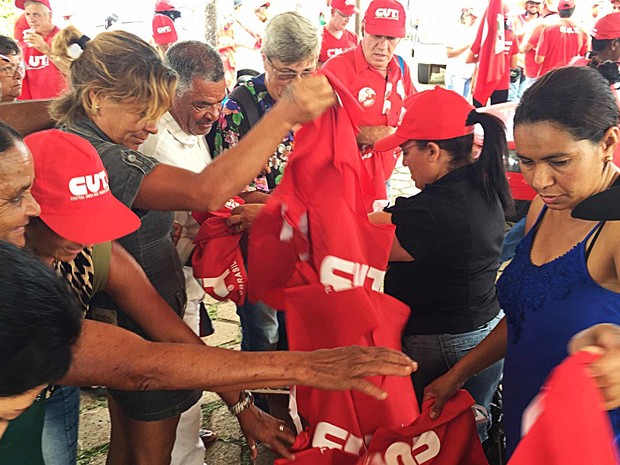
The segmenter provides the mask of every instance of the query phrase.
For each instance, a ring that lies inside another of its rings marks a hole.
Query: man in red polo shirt
[[[535,61],[536,51],[542,31],[546,25],[554,22],[558,16],[556,11],[551,10],[550,3],[554,0],[544,0],[539,8],[542,20],[538,21],[530,31],[524,37],[519,43],[520,52],[525,54],[524,63],[524,71],[525,79],[520,88],[521,96],[540,76],[541,65]]]
[[[558,15],[557,20],[552,23],[546,25],[542,32],[537,46],[535,59],[537,63],[541,64],[540,75],[543,75],[549,71],[565,66],[576,56],[585,56],[588,49],[588,38],[586,33],[575,23],[570,19],[575,9],[575,0],[560,0],[557,7],[558,11]]]
[[[51,42],[60,29],[52,24],[52,12],[49,0],[15,0],[16,7],[25,11],[25,16],[30,29],[26,29],[23,34],[23,41],[19,41],[23,52],[23,57],[26,68],[26,73],[23,83],[23,89],[20,98],[22,100],[55,98],[68,86],[65,77],[53,61]]]
[[[356,46],[358,42],[358,38],[356,34],[346,29],[346,27],[351,17],[359,12],[355,4],[355,0],[331,0],[331,16],[330,20],[324,27],[322,37],[321,50],[319,56],[319,65],[321,65],[330,58]]]
[[[364,110],[357,141],[361,154],[371,178],[375,180],[376,198],[374,204],[367,207],[369,211],[381,209],[387,204],[387,194],[385,183],[389,178],[396,164],[398,152],[376,152],[373,147],[375,142],[394,132],[403,117],[403,100],[416,92],[412,82],[409,68],[402,58],[395,55],[395,50],[401,38],[405,37],[406,16],[403,6],[395,0],[373,0],[364,15],[362,38],[357,47],[334,57],[324,64],[324,68],[330,71],[345,84],[347,88],[360,103]]]

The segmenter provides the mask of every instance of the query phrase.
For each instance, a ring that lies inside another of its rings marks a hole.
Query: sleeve
[[[145,176],[151,172],[158,163],[154,158],[148,157],[137,151],[125,148],[115,144],[111,144],[99,154],[108,173],[110,189],[115,197],[131,209],[133,204],[139,192],[140,188]]]
[[[414,85],[411,75],[410,69],[407,63],[403,60],[404,75],[403,80],[406,97],[409,97],[418,92]]]
[[[213,157],[216,157],[226,150],[237,145],[239,141],[249,130],[246,118],[239,103],[233,98],[227,98],[223,104],[214,138],[214,146]]]
[[[392,222],[396,227],[396,237],[403,248],[417,261],[422,261],[434,256],[441,242],[438,237],[437,230],[438,229],[430,208],[426,204],[424,197],[418,198],[413,197],[411,198],[398,198],[395,205],[386,209],[387,212],[392,214]]]
[[[549,47],[549,43],[548,36],[550,33],[550,28],[545,28],[540,35],[536,48],[536,55],[546,57],[548,52]]]
[[[109,274],[111,257],[112,241],[102,243],[98,244],[93,247],[93,252],[92,256],[94,273],[93,274],[93,286],[90,298],[91,298],[97,293],[106,290]]]

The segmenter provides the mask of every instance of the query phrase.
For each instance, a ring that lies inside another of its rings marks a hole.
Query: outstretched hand
[[[423,400],[436,399],[429,412],[430,418],[435,419],[439,417],[442,412],[443,408],[449,399],[454,396],[464,383],[458,380],[451,371],[449,371],[438,378],[426,387],[424,391]]]
[[[298,384],[306,385],[326,390],[355,390],[360,391],[378,400],[384,400],[387,396],[387,392],[364,378],[372,376],[408,376],[417,369],[417,364],[401,352],[383,347],[372,347],[351,346],[328,350],[319,350],[308,353],[310,363],[302,380]]]

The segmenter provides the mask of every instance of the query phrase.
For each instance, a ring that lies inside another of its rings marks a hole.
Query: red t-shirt
[[[574,22],[566,18],[562,18],[556,23],[548,25],[542,30],[537,47],[537,55],[545,58],[541,66],[540,76],[554,69],[568,65],[572,58],[579,55],[584,56],[588,48],[588,39],[586,33],[581,30]]]
[[[403,103],[406,98],[416,93],[408,65],[402,60],[402,68],[395,54],[388,66],[388,75],[384,76],[367,62],[364,56],[361,42],[357,47],[334,57],[326,62],[323,67],[346,85],[347,89],[362,106],[363,113],[358,126],[386,126],[397,127],[400,123],[404,113]],[[370,177],[375,181],[376,199],[381,201],[387,198],[384,182],[389,178],[396,164],[396,152],[375,152],[372,146],[363,146],[360,152]]]
[[[525,65],[524,72],[525,76],[531,78],[535,78],[540,76],[540,71],[541,65],[536,63],[535,59],[536,53],[536,48],[538,44],[542,31],[545,27],[544,23],[541,22],[534,27],[531,34],[527,40],[527,43],[534,47],[525,54]]]
[[[328,31],[327,27],[324,27],[322,35],[321,49],[319,57],[319,62],[325,63],[330,58],[340,54],[347,50],[355,47],[358,42],[357,36],[353,33],[345,29],[342,35],[339,39],[334,36]]]
[[[26,74],[23,81],[22,93],[19,100],[43,99],[56,98],[67,86],[67,82],[65,77],[49,59],[49,57],[32,47],[28,47],[26,43],[20,43],[23,53],[23,59],[26,66]],[[54,36],[61,30],[55,26],[48,36],[44,38],[45,42],[50,46]]]

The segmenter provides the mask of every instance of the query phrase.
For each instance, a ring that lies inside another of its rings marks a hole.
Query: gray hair
[[[24,3],[24,8],[30,5],[37,4],[41,5],[48,14],[52,13],[51,12],[51,11],[46,5],[39,1],[35,0],[26,0]]]
[[[287,12],[275,16],[270,20],[266,27],[262,43],[262,51],[268,58],[275,59],[287,64],[295,63],[313,58],[318,59],[320,48],[320,42],[318,30],[308,19],[295,12]]]
[[[225,76],[223,64],[219,53],[211,46],[203,42],[197,41],[184,41],[176,43],[166,51],[165,60],[166,64],[176,72],[179,78],[177,90],[177,95],[182,95],[186,92],[192,89],[194,79],[198,79],[213,82],[218,82],[223,80]]]

